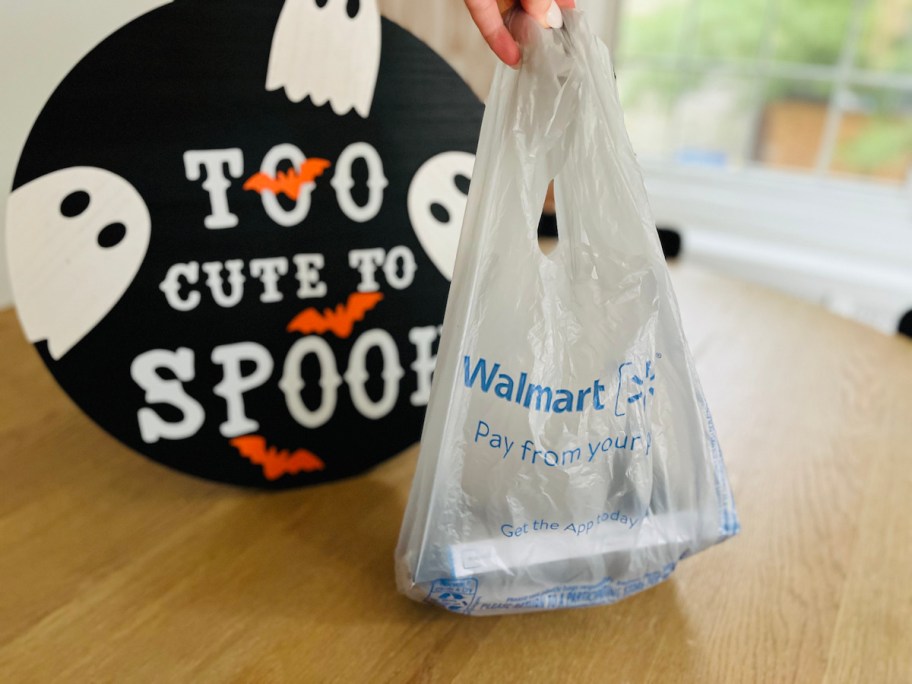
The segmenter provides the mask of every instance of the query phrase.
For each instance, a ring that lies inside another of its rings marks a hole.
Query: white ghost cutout
[[[270,92],[284,88],[287,96],[292,102],[300,102],[309,96],[314,105],[323,106],[329,101],[335,114],[342,116],[354,109],[361,117],[368,118],[371,109],[379,70],[381,50],[381,17],[375,0],[286,0],[274,34],[268,69],[266,88]]]
[[[72,167],[39,178],[17,189],[9,198],[7,217],[7,242],[14,299],[25,333],[33,343],[47,339],[49,355],[58,361],[101,321],[121,298],[135,277],[148,249],[151,231],[151,219],[146,205],[137,191],[124,179],[105,170],[87,167]]]
[[[463,152],[450,151],[437,155],[425,162],[415,175],[410,186],[408,198],[408,208],[411,224],[423,248],[437,268],[448,280],[452,280],[459,240],[467,204],[466,188],[460,188],[460,179],[471,180],[475,161],[475,155]]]

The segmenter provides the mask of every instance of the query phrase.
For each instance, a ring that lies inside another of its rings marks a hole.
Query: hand
[[[521,51],[504,24],[503,13],[516,4],[521,4],[522,8],[546,27],[558,28],[562,26],[561,8],[571,9],[575,7],[575,0],[465,0],[466,5],[482,35],[496,55],[509,66],[517,67],[521,59]]]

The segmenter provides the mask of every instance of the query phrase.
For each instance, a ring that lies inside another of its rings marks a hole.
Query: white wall
[[[166,4],[168,0],[79,0],[75,2],[60,0],[1,0],[0,5],[0,65],[0,92],[4,93],[0,131],[0,310],[11,305],[5,245],[6,202],[18,160],[31,126],[51,94],[73,65],[103,39],[132,19],[156,7]],[[436,12],[428,12],[425,0],[378,0],[385,14],[422,38],[449,60],[481,97],[486,94],[494,62],[470,21],[461,0],[440,0]],[[614,0],[579,0],[579,6],[588,12],[593,24],[610,43],[618,3]]]
[[[6,203],[18,159],[31,127],[50,95],[74,64],[104,38],[129,21],[155,7],[166,4],[167,0],[80,0],[73,2],[58,0],[4,0],[0,5],[0,64],[5,65],[0,72],[0,91],[3,95],[0,131],[0,308],[9,307],[11,300],[5,246],[5,225]]]

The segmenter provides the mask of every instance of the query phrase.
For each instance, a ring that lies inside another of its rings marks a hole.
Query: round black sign
[[[277,488],[311,484],[359,473],[419,440],[483,107],[455,72],[424,44],[377,13],[374,1],[324,0],[177,0],[126,26],[85,57],[56,91],[33,128],[18,167],[7,222],[13,289],[23,326],[59,383],[91,418],[130,447],[166,465],[195,475],[236,484]]]

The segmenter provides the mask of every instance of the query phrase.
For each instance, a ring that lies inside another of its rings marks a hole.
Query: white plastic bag
[[[565,12],[564,30],[541,30],[525,14],[514,15],[512,28],[525,49],[522,69],[498,68],[485,116],[416,473],[396,555],[398,588],[410,597],[465,614],[482,615],[611,603],[667,579],[679,560],[736,534],[739,527],[712,422],[682,331],[679,314],[639,170],[625,130],[608,50],[589,31],[580,12]],[[560,245],[550,257],[540,252],[536,230],[550,179],[555,178]]]

